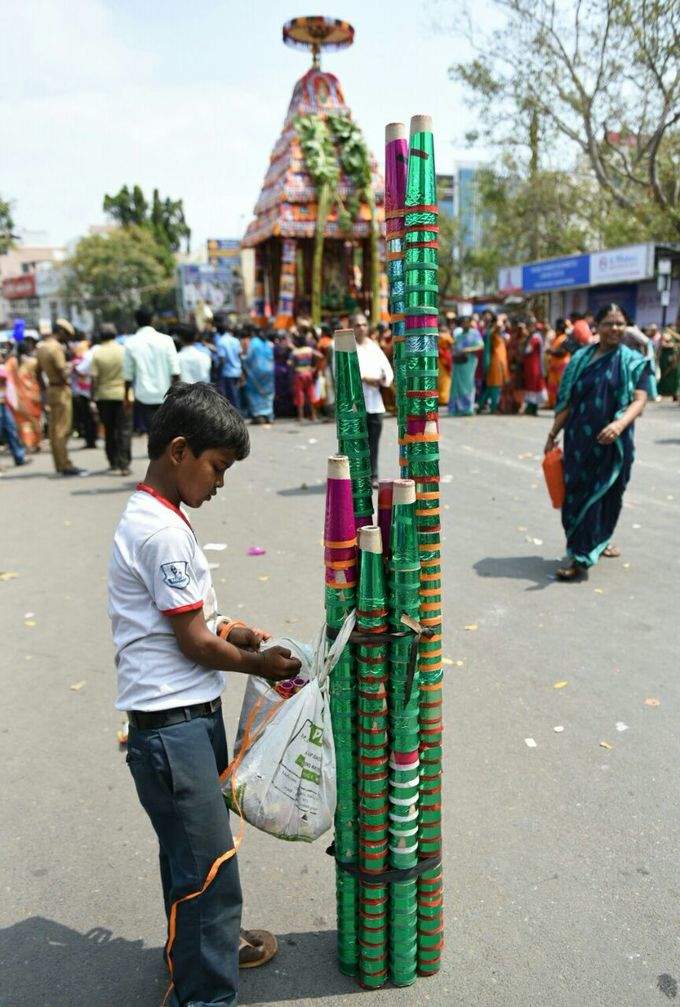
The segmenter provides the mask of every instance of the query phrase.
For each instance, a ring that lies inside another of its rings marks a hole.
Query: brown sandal
[[[608,545],[602,552],[602,556],[608,558],[618,558],[622,555],[620,549],[616,546],[612,545]]]
[[[240,969],[260,967],[270,961],[278,953],[278,943],[276,937],[271,933],[265,930],[240,930],[239,965]]]

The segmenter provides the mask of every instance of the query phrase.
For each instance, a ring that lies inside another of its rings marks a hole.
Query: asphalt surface
[[[271,965],[243,974],[241,1004],[328,1007],[424,1003],[441,1007],[647,1007],[676,998],[680,973],[678,917],[680,851],[677,648],[680,409],[667,403],[651,406],[638,426],[638,456],[617,535],[623,558],[602,561],[585,584],[555,583],[554,570],[564,544],[558,514],[550,508],[539,465],[549,418],[444,419],[442,451],[446,583],[445,796],[447,944],[442,972],[410,989],[363,992],[337,972],[334,954],[334,879],[325,836],[313,846],[283,844],[248,827],[240,858],[246,902],[245,926],[270,928],[280,936],[281,952]],[[122,718],[114,709],[114,669],[106,607],[106,568],[111,536],[128,494],[145,470],[144,443],[136,440],[133,480],[104,474],[103,452],[74,451],[74,458],[95,470],[88,479],[56,479],[47,453],[25,470],[7,469],[0,477],[0,571],[18,576],[0,580],[0,639],[2,646],[0,910],[0,1006],[10,1007],[157,1007],[165,990],[164,931],[154,835],[139,805],[115,735]],[[284,423],[254,431],[252,456],[233,470],[220,497],[191,516],[200,542],[226,542],[227,550],[210,554],[222,610],[280,633],[311,640],[322,619],[322,553],[325,459],[334,449],[333,426]],[[229,736],[233,738],[244,682],[232,675],[224,699]],[[395,422],[386,422],[382,451],[382,475],[396,474]],[[267,549],[261,558],[245,555],[252,544]]]

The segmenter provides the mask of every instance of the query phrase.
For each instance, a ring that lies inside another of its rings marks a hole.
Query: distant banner
[[[234,286],[240,259],[226,260],[219,266],[185,264],[178,267],[178,277],[180,296],[182,307],[187,312],[193,311],[201,300],[214,310],[235,310]]]
[[[209,264],[215,266],[221,265],[226,260],[239,259],[241,244],[239,240],[235,239],[207,239],[207,252]]]

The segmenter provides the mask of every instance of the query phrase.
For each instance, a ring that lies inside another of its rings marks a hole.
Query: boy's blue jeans
[[[228,816],[218,778],[229,761],[222,714],[220,708],[210,715],[155,730],[139,730],[130,725],[127,760],[138,794],[159,839],[161,877],[167,914],[176,899],[201,889],[214,861],[234,846]],[[174,980],[172,1007],[234,1007],[238,999],[238,956],[242,898],[236,855],[222,864],[214,880],[202,895],[176,907],[176,934],[172,952]]]
[[[25,450],[18,433],[14,417],[11,411],[4,403],[0,402],[0,438],[4,435],[11,453],[16,465],[20,466],[25,463]]]

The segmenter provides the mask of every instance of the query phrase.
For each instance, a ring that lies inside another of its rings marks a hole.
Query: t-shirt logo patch
[[[190,579],[187,570],[187,561],[175,561],[166,563],[160,565],[164,581],[168,586],[173,588],[182,589],[188,586]]]

